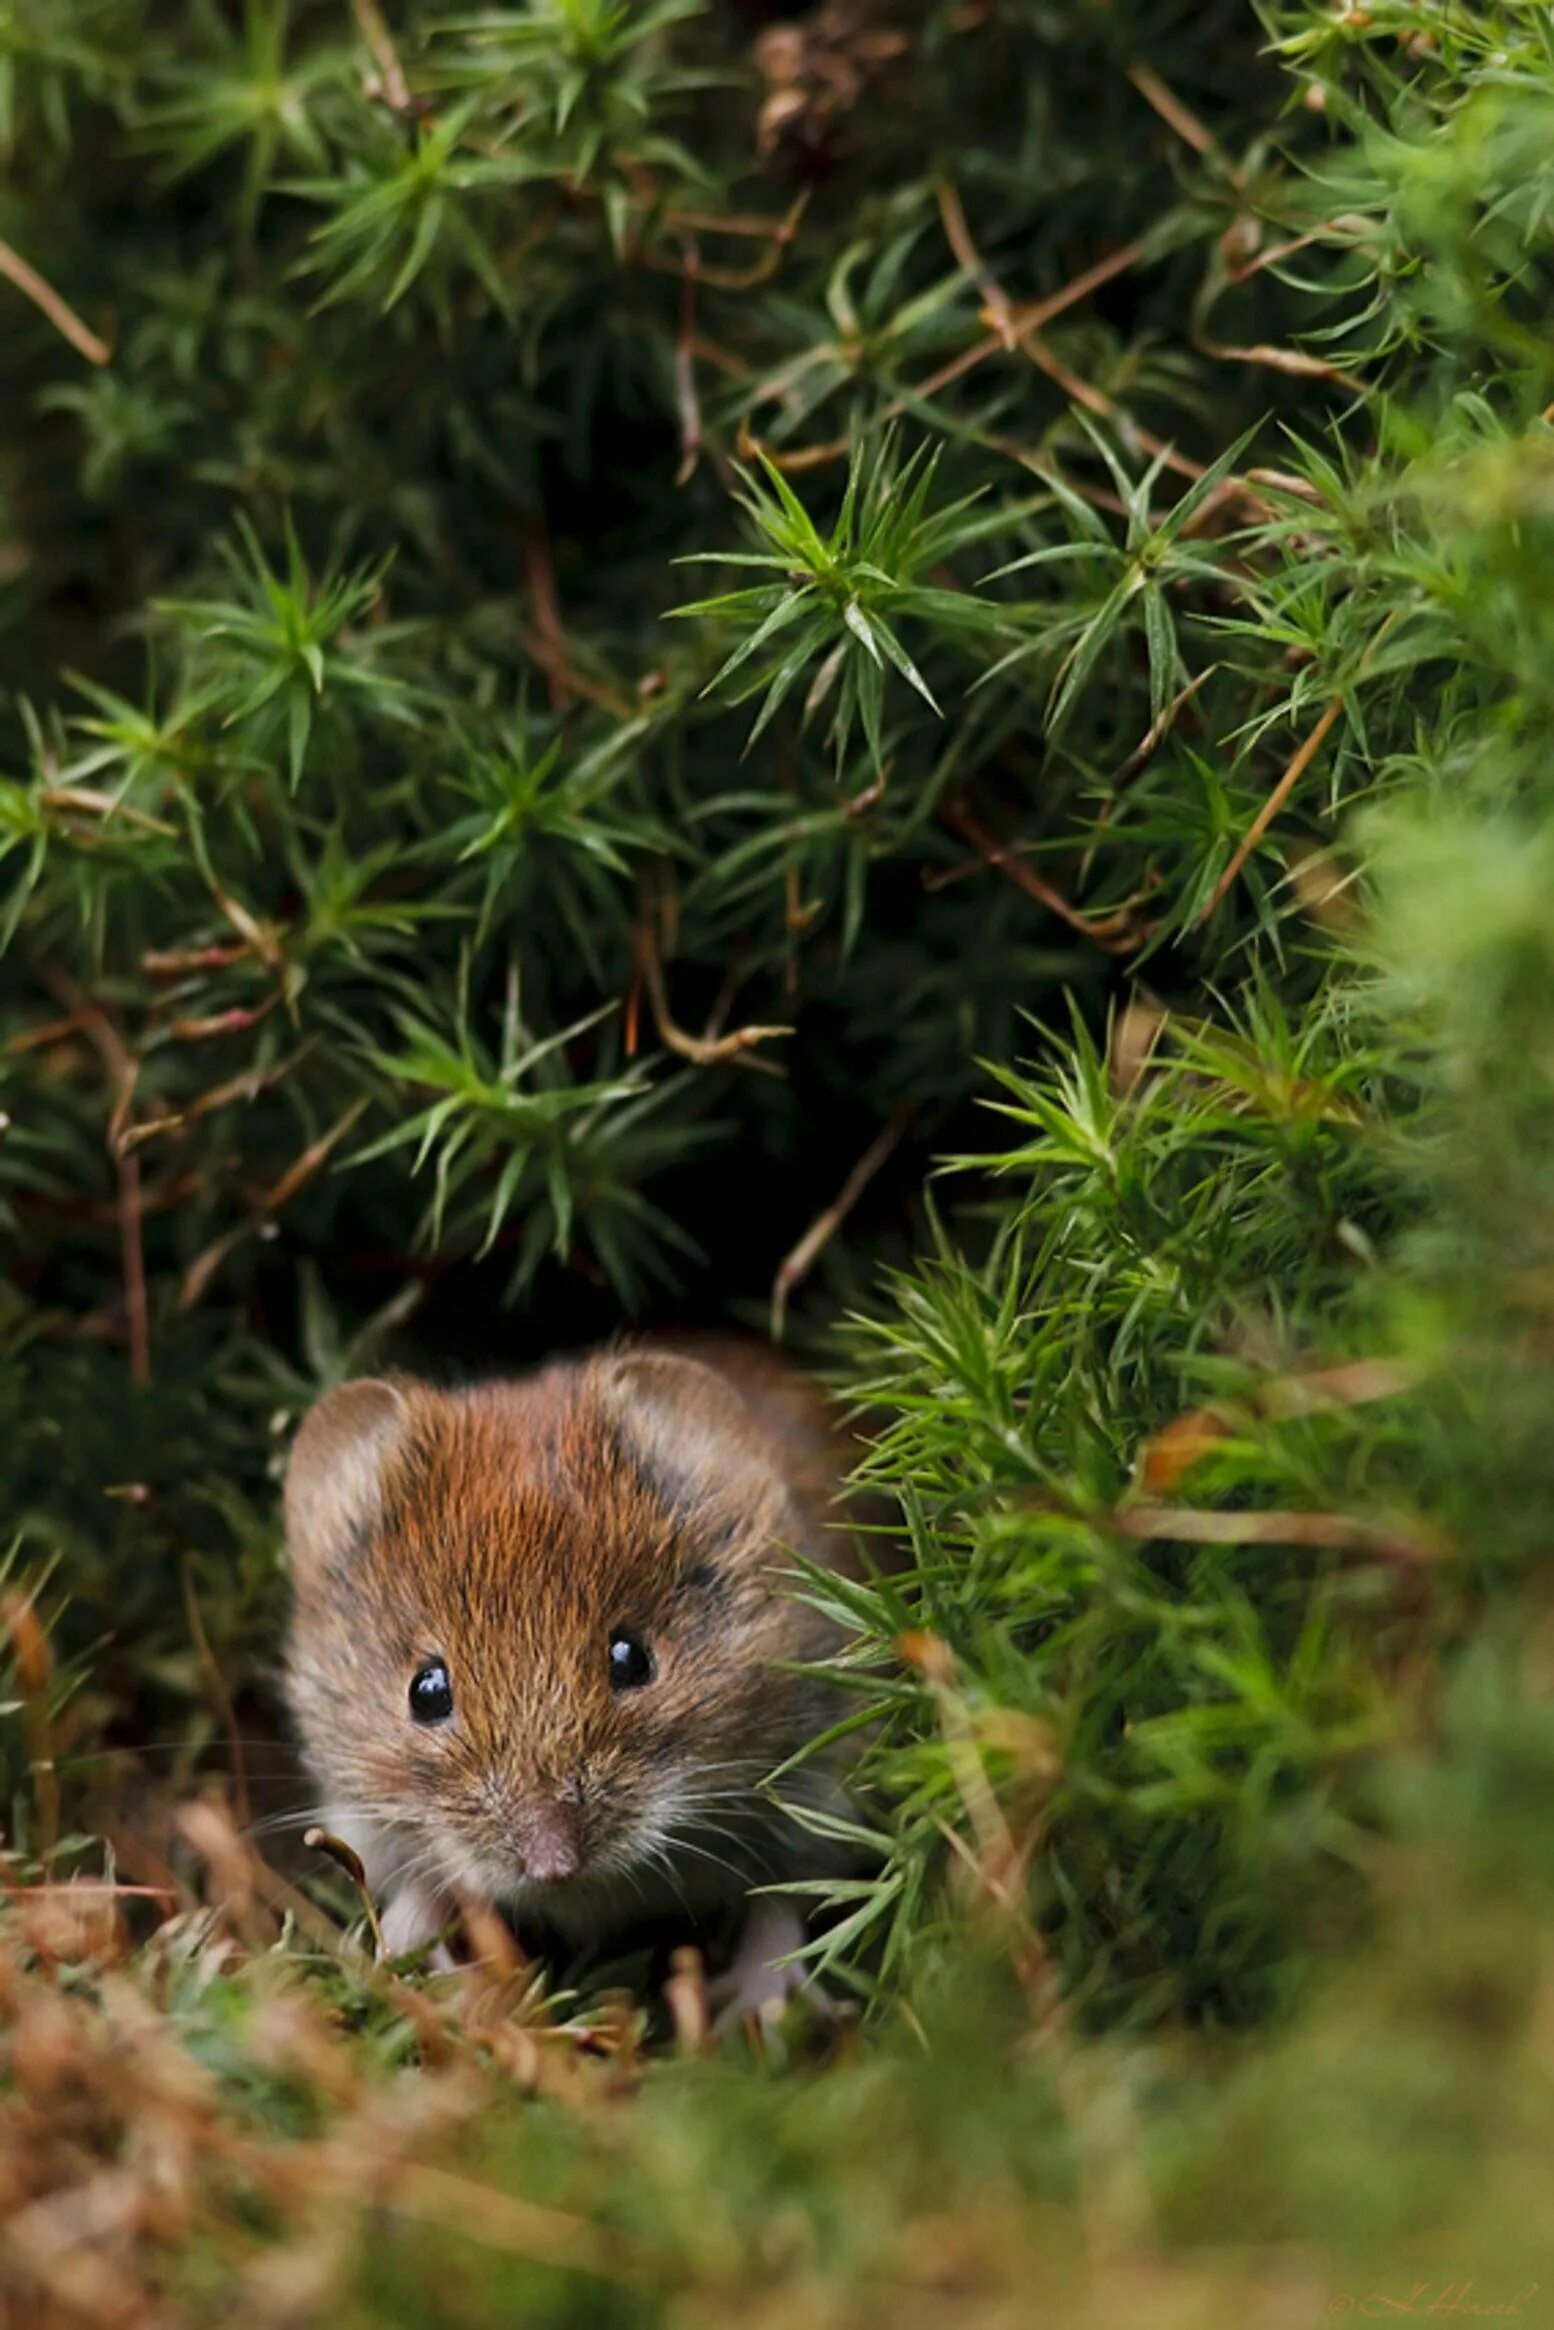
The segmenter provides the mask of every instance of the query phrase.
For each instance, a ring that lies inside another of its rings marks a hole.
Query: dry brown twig
[[[1117,797],[1142,771],[1173,729],[1181,713],[1220,667],[1211,663],[1191,678],[1154,719],[1140,742],[1118,768],[1111,781],[1109,798],[1103,803],[1095,821],[1095,831],[1080,860],[1078,878],[1081,886],[1087,883],[1103,836],[1109,825]]]
[[[912,1103],[901,1103],[852,1168],[833,1203],[824,1209],[782,1261],[775,1278],[771,1297],[770,1330],[773,1341],[783,1340],[789,1298],[847,1217],[867,1186],[898,1146],[914,1113]]]
[[[1007,349],[1015,344],[1014,310],[1004,290],[981,257],[972,238],[958,192],[950,180],[940,180],[935,189],[942,223],[953,253],[965,274],[975,282],[983,297],[985,311]]]
[[[1218,152],[1217,141],[1206,127],[1174,93],[1159,74],[1149,65],[1135,64],[1127,69],[1127,79],[1167,125],[1200,156],[1207,157]]]
[[[1004,325],[991,331],[986,339],[953,359],[915,388],[912,401],[919,403],[937,393],[992,356],[1040,330],[1070,308],[1133,267],[1147,255],[1147,239],[1139,236],[1097,261],[1050,295],[1009,311]],[[900,399],[886,414],[893,419],[908,410]]]
[[[673,1052],[701,1067],[738,1060],[761,1043],[793,1034],[790,1026],[746,1025],[718,1035],[711,1027],[699,1038],[680,1027],[669,1009],[657,937],[654,927],[658,907],[650,900],[639,915],[634,942],[640,984],[648,999],[660,1041]],[[772,1064],[751,1059],[748,1064],[777,1072]]]
[[[219,1039],[232,1034],[247,1032],[260,1023],[277,1007],[281,999],[278,990],[265,998],[260,1004],[251,1006],[235,1005],[207,1014],[176,1016],[167,1023],[169,1036],[177,1042],[200,1042]]]
[[[276,1061],[266,1068],[252,1067],[207,1089],[182,1108],[142,1120],[127,1129],[121,1138],[126,1151],[139,1148],[151,1140],[170,1136],[225,1106],[253,1101],[264,1091],[280,1083],[302,1063],[312,1047],[307,1042],[292,1053]]]
[[[131,1052],[104,1008],[59,966],[40,966],[40,975],[94,1046],[108,1076],[114,1097],[106,1133],[107,1147],[117,1177],[121,1259],[132,1382],[141,1387],[151,1381],[151,1352],[143,1235],[143,1210],[140,1166],[129,1142],[131,1107],[142,1062]]]
[[[1086,269],[1055,292],[1022,308],[1013,308],[1005,297],[999,319],[989,336],[953,358],[904,396],[893,399],[880,416],[884,424],[902,417],[993,356],[1010,349],[1142,259],[1148,247],[1145,238],[1136,238]],[[850,436],[796,449],[772,449],[745,422],[741,423],[738,448],[742,460],[762,455],[786,474],[804,473],[848,457],[853,449]],[[1011,458],[1024,459],[1017,448],[1008,447]],[[764,391],[756,402],[768,401]]]
[[[942,1738],[971,1836],[968,1840],[947,1818],[939,1822],[942,1836],[1004,1928],[1015,1972],[1027,2000],[1037,2034],[1050,2043],[1066,2028],[1071,2008],[1062,1995],[1051,1951],[1031,1916],[1027,1871],[1042,1834],[1044,1805],[1061,1771],[1061,1752],[1051,1728],[1039,1719],[1007,1710],[999,1711],[1006,1732],[1001,1744],[1031,1782],[1031,1813],[1017,1836],[984,1762],[983,1741],[959,1683],[954,1653],[939,1636],[916,1630],[897,1639],[898,1655],[922,1674],[934,1700]]]
[[[233,945],[213,944],[204,946],[145,951],[141,957],[141,969],[148,978],[181,978],[206,971],[230,968],[246,959],[250,950],[246,942]]]
[[[1274,1376],[1240,1397],[1183,1412],[1150,1436],[1140,1451],[1136,1478],[1144,1499],[1122,1506],[1110,1517],[1110,1526],[1125,1538],[1207,1544],[1265,1544],[1364,1553],[1410,1568],[1436,1562],[1450,1550],[1445,1542],[1414,1517],[1395,1518],[1306,1511],[1226,1510],[1156,1502],[1174,1493],[1202,1460],[1236,1433],[1260,1421],[1275,1422],[1348,1409],[1402,1396],[1418,1387],[1426,1373],[1417,1362],[1405,1358],[1368,1356],[1332,1365]]]
[[[375,79],[369,90],[394,112],[403,113],[412,110],[416,102],[406,81],[389,27],[376,0],[351,0],[352,12],[360,34],[373,58],[376,69]]]
[[[674,2028],[676,2051],[681,2054],[698,2054],[707,2051],[711,2035],[711,2014],[704,1966],[700,1951],[690,1945],[675,1949],[671,1961],[671,1972],[662,1989]]]
[[[45,1858],[59,1838],[61,1803],[53,1726],[46,1702],[55,1660],[32,1596],[13,1589],[0,1598],[0,1621],[10,1639],[21,1700],[20,1713],[32,1783],[39,1855]]]
[[[1234,853],[1197,920],[1200,924],[1208,920],[1223,902],[1250,857],[1326,739],[1343,708],[1342,694],[1333,697],[1310,732],[1288,761],[1281,776]]]
[[[1266,343],[1241,346],[1213,341],[1195,330],[1193,343],[1205,354],[1217,360],[1259,365],[1294,376],[1327,380],[1363,395],[1364,385],[1327,360]],[[1224,159],[1212,134],[1149,65],[1139,64],[1129,67],[1127,78],[1162,119],[1200,156]],[[1226,281],[1240,282],[1283,257],[1291,256],[1318,238],[1312,233],[1293,239],[1245,265],[1227,270]],[[1240,175],[1225,165],[1231,185],[1241,187]]]
[[[1174,1495],[1198,1463],[1240,1430],[1260,1421],[1276,1422],[1366,1405],[1403,1395],[1424,1381],[1424,1369],[1410,1360],[1370,1357],[1274,1377],[1237,1397],[1183,1411],[1148,1436],[1137,1462],[1137,1487],[1150,1498]]]
[[[177,827],[142,810],[116,796],[78,785],[41,787],[38,798],[42,806],[63,814],[80,813],[105,820],[115,818],[165,838],[178,836]]]
[[[344,1840],[315,1824],[304,1831],[302,1842],[306,1849],[320,1851],[342,1869],[354,1886],[362,1905],[364,1916],[373,1940],[375,1955],[380,1961],[384,1956],[384,1941],[376,1907],[368,1883],[364,1865],[355,1850]]]
[[[83,1031],[85,1015],[82,1011],[72,1011],[60,1017],[21,1031],[7,1039],[4,1049],[5,1057],[21,1057],[35,1050],[46,1049],[60,1043],[68,1042],[71,1037]]]
[[[1436,1561],[1446,1550],[1415,1525],[1326,1512],[1200,1508],[1138,1504],[1115,1511],[1106,1524],[1118,1534],[1132,1540],[1161,1540],[1199,1544],[1269,1545],[1363,1552],[1407,1566]]]
[[[271,971],[283,969],[285,957],[281,934],[275,926],[257,918],[237,899],[212,882],[210,888],[213,901],[224,918],[237,934],[239,940]]]
[[[1344,707],[1344,692],[1341,688],[1328,704],[1314,728],[1286,766],[1271,795],[1260,810],[1197,920],[1199,925],[1215,912],[1247,861],[1309,765]],[[1395,608],[1384,617],[1362,651],[1354,675],[1357,680],[1372,663],[1386,637],[1399,618]]]
[[[542,515],[536,512],[524,518],[521,530],[526,583],[538,645],[537,658],[545,671],[549,704],[554,713],[567,709],[573,691],[548,534]]]
[[[1135,922],[1130,907],[1105,915],[1087,916],[995,836],[963,802],[951,800],[942,807],[940,815],[974,847],[985,866],[1004,874],[1031,898],[1105,952],[1128,953],[1143,943],[1145,933]]]
[[[781,267],[786,251],[786,244],[772,241],[757,261],[743,269],[734,269],[703,261],[698,266],[698,279],[712,289],[735,293],[747,293],[769,280]],[[660,253],[645,246],[637,254],[642,265],[657,273],[680,274],[683,262],[680,256]]]
[[[1124,411],[1110,395],[1060,360],[1040,337],[1041,326],[1069,303],[1069,296],[1080,284],[1091,290],[1110,277],[1116,258],[1143,256],[1142,238],[1052,299],[1016,311],[975,246],[955,189],[944,181],[939,187],[939,207],[946,234],[958,263],[984,293],[984,318],[991,321],[1004,349],[1019,349],[1076,404],[1113,426],[1124,439],[1177,475],[1193,483],[1207,474],[1203,465],[1182,454]],[[1261,513],[1267,508],[1250,478],[1233,474],[1224,477],[1194,519],[1193,530],[1199,532],[1222,502],[1241,499]],[[917,391],[920,398],[932,392],[941,376]],[[1028,459],[1017,448],[1006,447],[1017,459]]]
[[[7,243],[0,239],[0,275],[9,280],[86,360],[99,367],[107,365],[113,352],[108,344],[92,331],[44,278]]]
[[[1261,366],[1290,376],[1323,380],[1344,388],[1357,397],[1366,394],[1365,384],[1335,364],[1297,349],[1287,349],[1272,344],[1260,343],[1243,346],[1223,343],[1195,334],[1194,344],[1204,354],[1216,360]]]
[[[1112,781],[1112,792],[1120,791],[1138,775],[1174,728],[1180,714],[1220,667],[1211,663],[1192,677],[1155,718],[1139,744],[1118,769]]]
[[[217,1270],[240,1243],[281,1210],[322,1167],[329,1156],[369,1106],[368,1096],[361,1096],[328,1131],[308,1146],[272,1187],[258,1193],[249,1218],[228,1231],[201,1252],[186,1270],[180,1287],[179,1309],[187,1312],[200,1302]]]
[[[680,423],[681,453],[675,480],[676,486],[684,486],[695,472],[703,446],[703,426],[695,373],[696,317],[696,289],[699,271],[699,251],[694,239],[685,246],[680,321],[676,339],[674,369],[677,409]]]
[[[788,247],[795,240],[800,220],[810,198],[806,189],[779,219],[755,214],[723,214],[673,207],[663,212],[665,224],[671,227],[755,239],[766,239]],[[657,195],[643,198],[639,207],[657,210]]]

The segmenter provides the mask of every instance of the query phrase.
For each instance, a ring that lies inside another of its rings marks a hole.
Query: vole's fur
[[[794,1551],[835,1567],[849,1550],[832,1513],[839,1449],[818,1396],[770,1353],[729,1339],[685,1350],[608,1351],[513,1379],[445,1392],[402,1377],[350,1383],[324,1398],[303,1422],[287,1471],[286,1521],[294,1594],[288,1649],[288,1695],[309,1762],[329,1801],[331,1823],[356,1845],[387,1904],[385,1936],[397,1951],[431,1938],[465,1897],[502,1904],[575,1940],[591,1940],[653,1912],[710,1909],[817,1863],[804,1831],[760,1792],[763,1777],[819,1730],[829,1711],[817,1685],[782,1669],[833,1647],[827,1623],[783,1586]],[[787,1986],[768,1961],[800,1936],[768,1896],[737,1981],[762,2000]],[[432,1727],[411,1720],[410,1679],[431,1658],[447,1663],[455,1713]],[[645,1688],[612,1690],[608,1642],[623,1627],[650,1646],[656,1672]]]

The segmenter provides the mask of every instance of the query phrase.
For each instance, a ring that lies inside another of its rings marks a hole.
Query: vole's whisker
[[[710,1849],[693,1844],[689,1840],[682,1838],[677,1840],[673,1850],[677,1853],[688,1853],[707,1862],[722,1873],[735,1877],[742,1885],[749,1882],[750,1872],[726,1856],[718,1854]]]
[[[254,1840],[279,1833],[290,1827],[303,1828],[316,1825],[327,1827],[332,1813],[337,1813],[338,1806],[320,1805],[272,1812],[246,1824],[240,1832],[246,1838]]]
[[[646,1858],[646,1865],[662,1876],[669,1885],[687,1916],[691,1915],[689,1904],[682,1885],[667,1848],[661,1845],[654,1848]]]

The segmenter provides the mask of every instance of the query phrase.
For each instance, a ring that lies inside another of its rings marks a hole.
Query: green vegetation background
[[[1532,0],[833,0],[790,18],[759,1],[0,0],[0,1446],[8,1651],[0,1714],[0,2313],[26,2323],[1296,2324],[1352,2310],[1554,2310],[1545,2196],[1554,2143],[1554,1635],[1544,1570],[1554,1466],[1554,21]],[[488,1366],[611,1331],[622,1319],[771,1321],[866,1409],[892,1573],[840,1605],[863,1751],[864,1873],[835,1888],[818,1955],[856,2023],[705,2058],[684,1988],[648,2032],[610,1998],[546,1999],[517,1964],[452,1984],[370,1968],[352,1895],[269,1836],[289,1783],[273,1705],[279,1452],[316,1392],[376,1358]]]

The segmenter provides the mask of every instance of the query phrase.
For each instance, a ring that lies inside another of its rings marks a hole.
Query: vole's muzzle
[[[539,1884],[560,1883],[576,1875],[583,1865],[583,1843],[579,1813],[575,1807],[560,1801],[534,1808],[517,1816],[513,1824],[513,1841],[522,1877]]]

